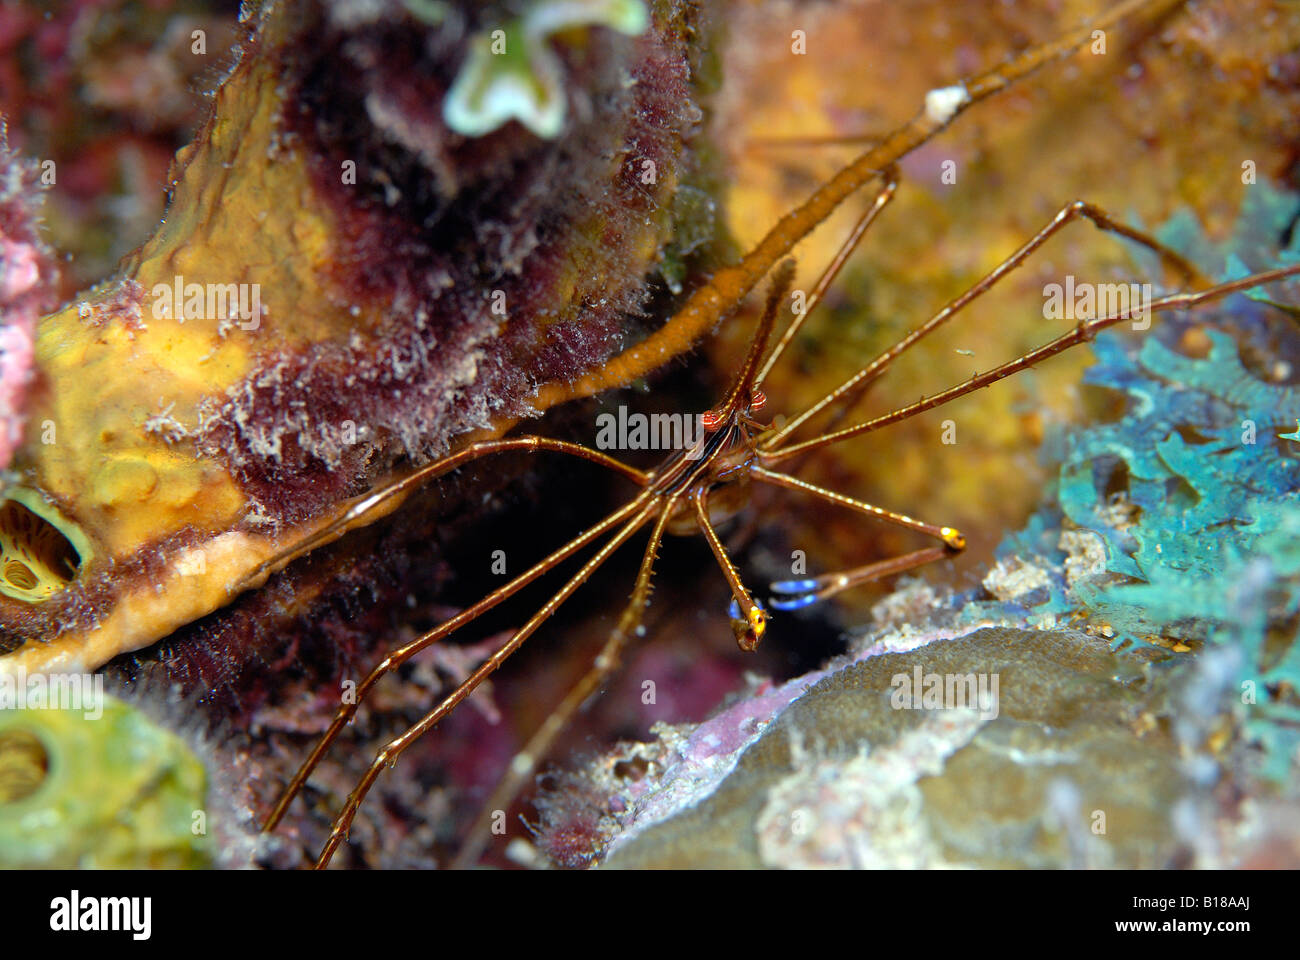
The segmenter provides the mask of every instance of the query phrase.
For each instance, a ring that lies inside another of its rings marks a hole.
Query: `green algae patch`
[[[203,766],[181,739],[155,725],[141,712],[113,698],[104,697],[102,711],[38,709],[0,710],[0,868],[114,869],[203,867],[212,862],[206,824],[207,777]]]

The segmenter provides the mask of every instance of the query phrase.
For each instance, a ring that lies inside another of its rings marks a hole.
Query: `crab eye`
[[[752,395],[749,409],[751,413],[760,411],[767,405],[767,399],[765,393],[760,390],[755,390]]]
[[[720,414],[715,411],[705,411],[701,416],[701,424],[704,430],[708,432],[713,432],[717,430],[722,422],[722,418]]]

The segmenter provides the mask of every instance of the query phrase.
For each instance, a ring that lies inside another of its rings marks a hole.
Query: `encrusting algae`
[[[466,528],[498,479],[469,474],[367,512],[346,530],[329,527],[367,492],[468,441],[502,435],[529,414],[636,379],[690,345],[718,316],[708,312],[641,340],[656,318],[673,314],[665,300],[718,251],[706,143],[708,16],[693,5],[612,0],[530,4],[290,2],[254,6],[234,68],[215,95],[211,120],[175,161],[169,212],[159,232],[124,263],[122,274],[41,321],[25,438],[0,502],[0,671],[81,670],[169,637],[145,657],[120,657],[109,677],[154,672],[213,702],[210,717],[256,733],[257,789],[283,781],[289,739],[309,737],[338,701],[332,682],[447,612],[440,591],[452,562],[430,534]],[[961,286],[1020,241],[1076,190],[1057,163],[1031,165],[1051,186],[1003,188],[981,145],[961,174],[974,220],[1005,205],[991,240],[970,238],[936,198],[962,195],[924,179],[941,155],[917,150],[903,167],[904,195],[871,240],[911,271],[884,302],[875,293],[901,280],[876,264],[846,273],[840,298],[866,306],[867,319],[832,301],[795,351],[773,394],[822,393],[822,380],[870,355],[860,337],[880,313],[911,325],[944,299],[933,260]],[[989,429],[963,430],[957,470],[941,466],[933,441],[892,440],[886,470],[879,454],[837,451],[814,468],[843,474],[834,485],[961,522],[933,486],[999,531],[1021,502],[984,483],[1034,487],[1036,477],[987,452],[992,432],[1034,449],[1052,416],[984,416]],[[447,718],[437,743],[376,785],[388,794],[357,820],[354,861],[389,864],[395,849],[432,858],[435,841],[417,831],[455,819],[440,807],[481,768],[512,756],[511,727],[548,697],[529,690],[531,701],[485,733],[468,710]],[[373,703],[340,769],[318,771],[313,786],[342,796],[392,720],[416,715],[437,692],[430,663],[413,663],[399,704]],[[1149,78],[1118,80],[1131,55],[1086,62],[1116,99],[1156,87],[1176,101],[1180,89],[1157,72],[1186,68],[1185,36],[1219,9],[1207,4],[1147,43]],[[890,551],[850,523],[821,524],[814,508],[781,527],[820,569]],[[1088,134],[1025,93],[1002,104],[1034,120],[1010,142],[1031,143],[1050,127],[1074,157]],[[752,214],[762,230],[790,207],[790,169],[762,158],[774,180],[767,212],[739,187],[727,198],[732,220]],[[955,45],[945,79],[1006,51],[1006,24],[979,12],[983,39]],[[556,818],[555,860],[576,865],[601,857],[582,812]],[[987,322],[964,329],[949,367],[987,366]],[[1068,576],[1067,572],[1020,564],[1030,580],[994,597],[1019,602]],[[1046,677],[1062,676],[1060,643],[1081,644],[1108,664],[1100,641],[1042,636]],[[769,809],[760,817],[779,842],[758,861],[788,864],[789,816]],[[1179,855],[1163,821],[1161,850],[1119,848],[1119,863],[1150,865]],[[922,846],[888,851],[891,865],[967,860]],[[859,783],[880,784],[874,760],[850,750],[837,760]],[[1158,797],[1177,797],[1170,738],[1160,738]],[[1046,253],[1017,272],[1030,289],[1061,271]],[[1004,631],[980,641],[999,658],[1037,643]],[[1089,228],[1077,227],[1064,264],[1093,263]],[[1006,293],[1029,313],[1022,335],[1040,341],[1033,289]],[[279,570],[319,530],[347,538]],[[912,782],[887,784],[876,816],[916,793]],[[251,653],[220,652],[259,631],[281,642]],[[741,296],[742,269],[715,272],[714,289]],[[1002,130],[1003,113],[961,129],[975,141]],[[699,618],[688,628],[692,672],[703,674]],[[790,788],[819,785],[814,764],[795,763]],[[967,739],[982,750],[991,735],[970,729],[948,745],[957,760]],[[740,320],[717,339],[719,356],[753,325]],[[500,38],[513,57],[486,62],[480,51]],[[978,835],[988,826],[971,820],[930,826]],[[837,133],[874,125],[840,109]],[[1130,193],[1098,197],[1125,220]],[[1084,699],[1118,707],[1119,692],[1108,687]],[[226,719],[217,701],[225,690],[242,705]],[[821,266],[819,247],[800,250],[804,268]],[[1083,863],[1063,846],[1043,862]],[[401,548],[427,541],[428,552],[403,559]],[[1021,720],[1011,690],[1004,725]],[[226,671],[242,655],[251,667],[240,677]],[[1153,108],[1151,126],[1178,124]],[[426,780],[435,764],[451,786]],[[313,676],[322,649],[335,658]],[[894,243],[887,219],[909,240]],[[1158,160],[1147,175],[1168,180]],[[22,762],[30,743],[7,752]],[[1073,7],[1052,12],[1076,23]]]
[[[203,765],[181,738],[150,720],[139,709],[100,692],[94,712],[71,709],[0,710],[0,860],[4,869],[173,869],[211,865],[215,858],[214,840],[204,820],[208,806],[208,779]]]
[[[0,577],[0,669],[92,670],[119,653],[146,646],[262,584],[273,571],[263,564],[345,513],[353,497],[446,450],[458,437],[493,437],[548,405],[533,396],[539,384],[574,378],[612,355],[648,293],[645,281],[673,237],[673,191],[692,174],[690,144],[703,117],[691,91],[690,8],[660,2],[651,21],[639,3],[592,3],[568,26],[538,7],[547,70],[565,83],[561,130],[552,119],[537,135],[468,124],[475,97],[444,118],[443,102],[473,61],[467,41],[494,22],[491,5],[330,6],[291,1],[264,4],[250,17],[236,65],[215,94],[212,116],[194,142],[175,157],[168,213],[156,235],[125,261],[121,275],[39,322],[35,344],[36,379],[26,412],[29,427],[0,516],[7,559],[28,540],[26,573]],[[399,506],[399,496],[365,517],[367,524]],[[483,109],[502,109],[498,98],[483,94]]]

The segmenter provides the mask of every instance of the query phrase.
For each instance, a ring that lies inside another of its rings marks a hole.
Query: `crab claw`
[[[774,609],[781,611],[789,611],[803,608],[817,602],[820,598],[818,591],[824,586],[820,580],[811,578],[795,580],[776,581],[769,584],[769,592],[782,596],[774,596],[769,600]]]
[[[741,649],[748,653],[754,651],[764,635],[769,617],[768,613],[758,601],[752,601],[746,615],[742,618],[739,602],[733,598],[729,607],[729,615],[731,627]]]

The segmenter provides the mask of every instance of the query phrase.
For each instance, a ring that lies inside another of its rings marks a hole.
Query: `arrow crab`
[[[320,761],[378,683],[406,662],[584,551],[590,553],[554,594],[422,718],[380,751],[334,821],[317,865],[328,865],[379,773],[469,696],[623,545],[649,529],[630,599],[594,664],[515,758],[463,849],[461,863],[472,862],[494,816],[533,773],[570,717],[606,680],[642,624],[661,543],[668,532],[701,532],[731,593],[733,630],[741,649],[753,649],[768,630],[769,610],[790,610],[954,554],[967,544],[957,526],[916,519],[791,475],[806,455],[934,409],[1085,342],[1102,329],[1212,301],[1292,275],[1295,267],[1214,284],[1178,251],[1088,202],[1065,203],[958,297],[795,416],[767,423],[765,384],[865,233],[907,183],[906,163],[960,115],[1047,65],[1085,50],[1123,21],[1166,11],[1170,3],[1126,0],[1061,36],[925,95],[915,118],[876,140],[782,219],[738,261],[697,282],[668,320],[625,349],[611,333],[617,315],[641,306],[639,283],[592,284],[591,276],[643,274],[665,242],[666,225],[653,217],[667,202],[638,162],[578,253],[598,260],[590,271],[545,264],[557,300],[528,306],[532,316],[561,318],[538,329],[492,322],[495,303],[518,303],[511,279],[536,268],[538,237],[512,230],[496,195],[473,193],[482,137],[502,137],[507,119],[545,139],[570,122],[551,82],[525,97],[512,82],[522,70],[548,81],[580,64],[607,85],[626,65],[583,61],[581,42],[558,62],[547,45],[553,25],[527,15],[495,32],[483,21],[458,21],[450,4],[412,5],[458,53],[459,70],[437,78],[443,112],[426,126],[392,123],[383,150],[419,157],[436,184],[422,193],[377,156],[357,153],[343,115],[307,87],[286,115],[275,100],[274,54],[299,58],[304,4],[267,4],[241,63],[221,90],[207,141],[181,156],[169,221],[128,266],[129,278],[48,320],[39,355],[52,381],[98,378],[99,394],[51,391],[37,400],[68,439],[18,459],[25,480],[10,495],[14,542],[31,529],[60,531],[71,548],[28,550],[48,563],[28,567],[44,598],[7,596],[6,669],[93,669],[114,655],[140,649],[315,560],[328,545],[359,538],[426,486],[486,457],[510,451],[575,457],[608,469],[641,488],[629,501],[481,599],[389,653],[344,699],[326,732],[265,820],[273,830]],[[1055,339],[913,403],[860,421],[852,410],[867,389],[917,344],[1004,280],[1065,226],[1084,219],[1157,255],[1183,290],[1087,316]],[[746,297],[771,277],[766,305],[721,402],[700,414],[705,435],[648,471],[567,439],[510,433],[519,418],[628,384],[662,367],[739,311]],[[759,486],[781,489],[930,538],[934,543],[841,572],[776,581],[767,604],[743,579],[716,529]],[[617,157],[679,150],[693,120],[670,107],[682,90],[644,75],[620,87],[639,100]],[[860,191],[867,206],[789,323],[782,309],[794,283],[787,259],[805,236]],[[679,4],[661,4],[649,20],[639,3],[595,2],[577,7],[601,15],[578,24],[635,38],[657,23],[635,55],[645,63],[689,44]],[[261,286],[256,307],[188,313],[190,283],[256,282],[257,265],[282,259],[293,250],[277,287]],[[319,217],[276,217],[276,198],[294,196],[290,211],[312,211],[324,172],[346,187],[357,171],[376,171],[364,215],[327,208]],[[484,297],[484,272],[457,273],[468,247],[492,244],[518,266]],[[112,369],[124,356],[167,384],[161,403],[141,414],[132,383]],[[421,262],[420,276],[348,273],[338,235],[369,272],[393,249]],[[251,335],[265,324],[282,344],[326,341],[330,348],[311,357],[259,352]],[[358,99],[373,121],[392,116],[406,91],[375,83]],[[316,35],[379,75],[402,68],[342,47],[340,13]],[[253,154],[277,161],[225,194],[210,185]],[[602,124],[599,95],[566,105],[588,134]],[[418,209],[411,232],[388,235],[381,205]],[[461,227],[474,239],[430,252],[420,232]],[[522,175],[537,158],[513,155],[518,129],[491,161]],[[434,346],[460,362],[420,381],[424,352]],[[526,196],[534,199],[572,152],[548,156]],[[251,240],[231,222],[235,210],[256,212],[262,225]],[[430,305],[453,306],[464,322],[435,328]],[[183,326],[206,312],[222,314],[205,338]],[[442,124],[463,136],[454,152],[428,133]],[[422,419],[405,415],[416,404],[388,402],[409,389],[424,405]],[[233,258],[225,264],[202,260],[215,244]],[[307,57],[298,67],[305,77],[319,64]]]

